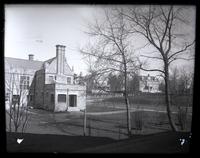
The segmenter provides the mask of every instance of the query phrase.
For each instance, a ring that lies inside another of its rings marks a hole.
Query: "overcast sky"
[[[76,48],[84,46],[87,42],[89,38],[84,32],[87,28],[87,23],[92,21],[95,16],[100,16],[101,12],[100,7],[95,7],[91,5],[6,5],[5,10],[5,57],[13,57],[17,58],[28,59],[28,54],[34,54],[34,59],[37,60],[43,61],[53,57],[56,55],[56,49],[55,45],[61,44],[66,46],[66,50],[65,55],[67,59],[69,66],[74,68],[75,73],[83,72],[83,74],[86,74],[87,66],[84,61],[82,56]],[[194,28],[192,33],[194,33]]]
[[[56,55],[56,44],[61,44],[66,46],[66,51],[65,55],[71,68],[73,66],[76,73],[82,72],[85,73],[87,68],[83,60],[81,54],[77,50],[78,46],[83,46],[89,37],[83,32],[86,28],[86,24],[90,21],[97,10],[90,6],[80,5],[74,6],[70,5],[20,5],[7,5],[5,9],[5,57],[13,57],[17,58],[28,59],[28,54],[34,54],[34,59],[37,60],[43,61],[53,57]]]

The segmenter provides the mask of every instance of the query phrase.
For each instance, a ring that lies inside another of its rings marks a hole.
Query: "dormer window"
[[[71,77],[67,77],[67,84],[71,84]]]
[[[49,76],[49,81],[52,82],[53,82],[54,76]]]
[[[53,80],[53,76],[49,76],[49,79],[52,80]]]

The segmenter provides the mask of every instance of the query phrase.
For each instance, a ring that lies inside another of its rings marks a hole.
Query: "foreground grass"
[[[32,109],[31,118],[28,124],[26,132],[28,133],[49,134],[62,135],[79,136],[83,136],[83,113],[79,112],[70,113],[66,112],[60,113],[55,113],[49,112],[42,110],[38,110]],[[88,114],[87,117],[87,128],[86,135],[94,137],[104,137],[111,138],[116,140],[120,140],[128,138],[127,134],[126,113],[124,110],[124,112],[109,114],[94,115]],[[168,121],[166,113],[162,113],[153,111],[149,112],[145,111],[140,111],[131,113],[132,133],[135,135],[145,135],[162,132],[171,131]],[[185,131],[189,132],[191,129],[191,115],[188,115],[188,117]],[[176,112],[173,116],[176,120],[176,124],[180,129],[177,119],[177,115]]]
[[[67,152],[72,152],[78,150],[84,149],[89,147],[93,147],[115,142],[115,141],[109,138],[88,137],[76,136],[55,135],[45,134],[36,134],[24,133],[23,135],[19,133],[12,133],[8,132],[7,135],[7,148],[8,152],[58,152],[64,153]],[[21,144],[18,144],[16,140],[19,138],[23,138],[24,139]]]
[[[30,153],[28,152],[37,153],[79,153],[184,153],[189,152],[189,143],[190,145],[189,133],[181,133],[167,132],[150,135],[144,136],[135,136],[131,138],[125,140],[117,141],[107,138],[94,137],[82,136],[66,136],[62,135],[34,134],[30,134],[26,133],[22,135],[19,133],[11,133],[7,132],[7,152],[17,152]],[[15,141],[19,138],[23,138],[23,141],[19,144]],[[185,143],[181,145],[180,139],[185,139]]]

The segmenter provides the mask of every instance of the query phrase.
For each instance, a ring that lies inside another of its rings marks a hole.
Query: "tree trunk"
[[[11,126],[11,123],[12,123],[11,121],[13,121],[11,120],[12,119],[12,102],[11,101],[13,100],[10,101],[9,104],[11,104],[9,105],[10,107],[9,107],[10,109],[9,109],[9,132],[12,132],[12,126]],[[10,102],[11,102],[11,103]]]
[[[15,132],[18,132],[18,127],[19,126],[15,125]]]
[[[124,82],[125,80],[124,85],[125,89],[124,90],[124,94],[126,107],[127,113],[127,131],[129,138],[131,135],[131,121],[130,112],[130,108],[128,96],[127,89],[127,75],[126,66],[126,62],[124,62],[124,67],[125,71],[124,76]]]
[[[10,77],[11,91],[11,97],[9,96],[10,97],[9,104],[9,109],[10,107],[9,111],[10,115],[9,116],[9,132],[12,132],[12,127],[11,123],[12,125],[12,119],[11,121],[12,117],[12,114],[13,116],[12,111],[12,107],[13,101],[12,103],[13,99],[13,91],[14,81],[13,83],[14,79],[13,80],[14,77],[12,73]]]
[[[130,110],[129,100],[126,92],[124,93],[126,93],[125,96],[125,101],[127,113],[127,129],[128,135],[130,138],[131,134],[131,123]]]
[[[176,132],[177,130],[174,122],[172,118],[171,111],[171,104],[169,92],[169,75],[168,64],[165,63],[165,98],[167,111],[167,115],[169,120],[170,125],[172,129],[172,130]]]

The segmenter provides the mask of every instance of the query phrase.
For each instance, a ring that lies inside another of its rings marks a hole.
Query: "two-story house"
[[[74,79],[74,74],[67,62],[65,56],[65,46],[61,45],[56,45],[56,56],[48,60],[43,62],[39,61],[33,61],[33,55],[29,55],[29,60],[9,58],[5,58],[5,66],[6,96],[7,100],[12,100],[18,99],[19,95],[23,92],[26,97],[24,97],[23,102],[24,103],[35,108],[40,108],[48,110],[57,112],[58,111],[77,111],[85,109],[86,103],[86,86],[84,85],[75,84],[73,81]]]

